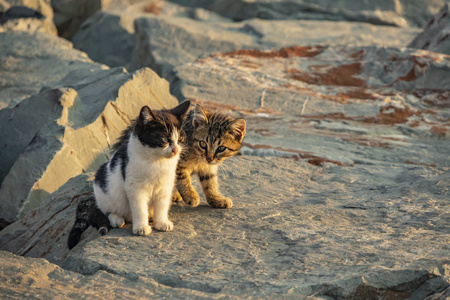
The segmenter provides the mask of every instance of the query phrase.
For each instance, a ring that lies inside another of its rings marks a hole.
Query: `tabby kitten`
[[[187,137],[186,146],[179,160],[176,172],[176,186],[173,197],[175,202],[182,199],[188,204],[194,207],[199,204],[200,199],[191,182],[191,174],[195,172],[198,176],[204,192],[207,201],[212,207],[219,208],[232,208],[232,200],[221,195],[219,188],[217,176],[218,167],[225,158],[233,156],[237,154],[246,132],[246,123],[244,119],[235,119],[216,112],[208,112],[204,110],[198,105],[186,117],[183,126]]]
[[[123,132],[117,143],[112,148],[114,152],[110,160],[99,168],[96,174],[94,184],[94,194],[97,208],[90,204],[89,200],[83,204],[89,212],[83,213],[81,208],[77,208],[77,218],[70,234],[68,244],[70,249],[78,243],[82,233],[90,225],[96,226],[103,235],[109,227],[122,227],[126,221],[133,223],[133,233],[137,235],[146,235],[150,234],[149,218],[153,218],[155,229],[163,231],[169,231],[173,229],[173,224],[168,218],[168,212],[170,207],[177,163],[182,149],[181,143],[184,139],[184,132],[181,128],[182,120],[190,105],[190,101],[186,101],[171,110],[152,111],[147,105],[143,107],[137,120]],[[105,224],[106,215],[110,224]]]

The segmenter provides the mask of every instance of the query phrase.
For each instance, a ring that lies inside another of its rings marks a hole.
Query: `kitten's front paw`
[[[224,197],[210,197],[212,198],[208,198],[207,200],[210,205],[211,206],[215,208],[231,208],[232,206],[232,200],[228,198]]]
[[[172,197],[172,201],[175,202],[181,202],[183,200],[180,194],[178,193],[180,192],[176,192]]]
[[[124,226],[125,225],[125,221],[124,218],[118,215],[114,214],[110,213],[112,214],[109,214],[108,218],[110,222],[111,227],[116,228],[120,228]]]
[[[167,220],[168,221],[162,222],[155,222],[154,226],[155,228],[156,229],[162,231],[172,231],[173,229],[173,224],[172,222]]]
[[[141,225],[133,225],[133,233],[136,235],[145,236],[150,234],[152,230],[150,226],[145,224]]]
[[[198,195],[194,194],[193,195],[184,197],[183,200],[189,205],[193,207],[195,207],[199,205],[200,201],[200,197]]]

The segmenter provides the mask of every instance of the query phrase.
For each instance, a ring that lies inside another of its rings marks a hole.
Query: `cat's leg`
[[[226,197],[222,196],[219,190],[219,185],[218,183],[217,170],[212,168],[208,170],[203,169],[198,172],[199,179],[201,184],[207,201],[209,205],[215,208],[232,208],[232,200]]]
[[[126,188],[127,194],[129,201],[132,217],[133,229],[133,233],[137,235],[149,235],[152,230],[148,223],[149,219],[148,202],[148,196],[147,192],[143,189],[135,186],[131,186]]]
[[[177,188],[175,184],[174,192],[173,190],[172,197],[172,201],[174,202],[178,202],[182,201],[182,197]]]
[[[153,202],[153,216],[154,228],[161,231],[171,231],[173,228],[173,224],[168,218],[168,214],[171,204],[171,200],[172,190],[168,189],[165,191],[163,191],[154,197]]]
[[[178,168],[177,167],[176,176],[176,186],[178,190],[178,191],[185,202],[189,205],[194,207],[199,205],[200,201],[200,198],[198,194],[195,190],[191,182],[192,179],[190,174],[186,169]]]
[[[112,228],[120,228],[124,226],[125,225],[125,221],[123,217],[116,214],[110,213],[108,216],[109,221]]]

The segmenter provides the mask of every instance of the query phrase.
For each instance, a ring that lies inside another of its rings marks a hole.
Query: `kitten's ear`
[[[236,119],[229,125],[228,126],[228,131],[235,137],[237,141],[242,142],[243,139],[246,133],[246,123],[244,119]]]
[[[156,120],[157,118],[148,106],[143,106],[141,109],[139,116],[139,122],[144,125],[145,124],[153,120]]]
[[[179,120],[181,120],[184,116],[188,110],[191,104],[189,100],[186,100],[174,108],[169,111]]]
[[[208,124],[209,120],[208,119],[209,114],[200,107],[201,106],[197,104],[194,109],[193,120],[193,124],[194,128],[195,128],[202,124]]]

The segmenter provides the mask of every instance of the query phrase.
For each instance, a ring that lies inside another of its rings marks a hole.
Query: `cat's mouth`
[[[174,157],[178,154],[178,152],[174,153],[175,152],[172,152],[165,157],[169,159],[170,159]]]

